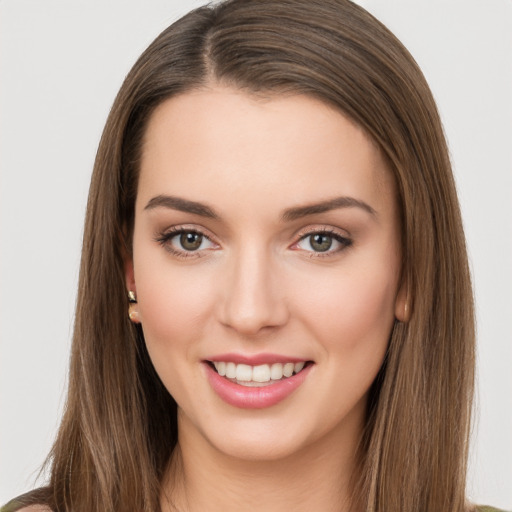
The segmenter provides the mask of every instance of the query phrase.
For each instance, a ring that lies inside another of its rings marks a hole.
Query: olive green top
[[[5,507],[0,507],[0,512],[9,512],[14,511],[12,512],[19,510],[20,505],[21,507],[24,505],[16,504],[15,505],[14,500],[9,503],[4,506]],[[507,511],[487,506],[478,506],[476,510],[478,511],[476,512],[512,512],[512,511]]]
[[[11,501],[2,507],[0,505],[0,512],[13,512],[17,511],[24,506],[20,502],[16,503],[16,499]],[[477,506],[477,512],[512,512],[512,511],[507,511],[487,506]]]

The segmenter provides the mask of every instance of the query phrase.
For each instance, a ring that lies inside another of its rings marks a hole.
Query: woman
[[[99,148],[89,197],[67,407],[53,452],[50,485],[18,501],[18,507],[38,503],[57,510],[275,510],[288,506],[298,510],[470,510],[464,491],[474,360],[474,334],[471,289],[459,211],[445,143],[435,105],[420,71],[402,45],[375,19],[349,2],[235,1],[194,11],[162,33],[134,66],[116,99]]]

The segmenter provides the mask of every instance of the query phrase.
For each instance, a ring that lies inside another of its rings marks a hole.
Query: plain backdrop
[[[0,301],[0,503],[34,487],[37,470],[52,444],[63,406],[86,197],[95,152],[106,117],[121,82],[138,55],[165,26],[203,1],[161,0],[0,0]],[[380,19],[405,43],[424,71],[436,97],[450,145],[468,241],[476,295],[478,328],[478,392],[468,485],[472,500],[512,509],[512,21],[512,0],[360,0],[361,4]]]

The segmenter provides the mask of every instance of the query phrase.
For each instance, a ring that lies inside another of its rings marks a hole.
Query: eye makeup
[[[213,240],[211,235],[205,233],[203,229],[196,226],[184,225],[176,225],[155,234],[154,240],[173,256],[181,259],[202,257],[212,250],[217,250],[222,247]],[[307,253],[310,258],[324,258],[336,255],[352,245],[352,239],[342,234],[332,226],[315,226],[302,229],[297,236],[298,240],[288,247],[292,250]]]

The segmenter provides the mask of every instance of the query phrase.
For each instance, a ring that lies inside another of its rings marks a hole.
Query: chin
[[[249,462],[273,462],[295,457],[299,459],[313,453],[321,453],[334,447],[353,446],[358,444],[363,425],[366,402],[365,397],[353,407],[348,407],[343,414],[339,409],[337,415],[321,416],[311,411],[307,412],[306,407],[301,407],[299,414],[291,412],[287,407],[270,408],[264,411],[236,411],[228,417],[221,415],[218,411],[210,416],[210,422],[196,422],[187,417],[183,411],[179,415],[180,435],[193,436],[195,440],[206,444],[218,455]]]

